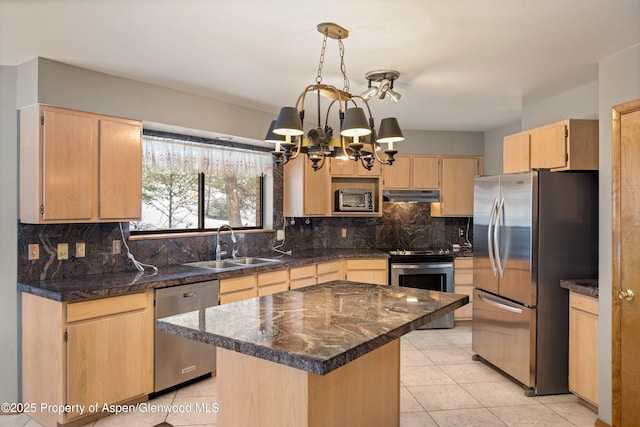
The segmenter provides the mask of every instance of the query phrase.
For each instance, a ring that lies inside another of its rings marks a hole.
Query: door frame
[[[621,288],[621,276],[622,272],[620,268],[621,255],[621,215],[620,211],[621,167],[621,117],[625,114],[640,110],[640,99],[620,104],[612,107],[612,426],[621,426],[622,405],[621,386],[621,308],[618,293]]]

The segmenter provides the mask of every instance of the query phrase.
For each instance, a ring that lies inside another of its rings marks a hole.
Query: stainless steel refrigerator
[[[596,278],[598,259],[598,172],[552,172],[541,170],[523,173],[479,177],[475,179],[473,236],[474,264],[473,278],[474,282],[472,336],[473,357],[490,363],[523,385],[527,396],[568,393],[568,290],[560,288],[560,279]]]

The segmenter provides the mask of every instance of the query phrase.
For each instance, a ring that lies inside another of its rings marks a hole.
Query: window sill
[[[151,240],[159,239],[180,238],[199,237],[216,235],[218,231],[207,231],[203,232],[195,232],[173,233],[143,234],[145,235],[130,235],[128,240],[132,241]],[[259,230],[234,230],[234,233],[239,234],[270,233],[274,233],[275,229],[261,229]],[[220,234],[230,234],[229,230],[223,230]]]

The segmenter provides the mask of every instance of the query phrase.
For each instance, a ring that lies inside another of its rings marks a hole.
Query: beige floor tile
[[[458,347],[454,347],[452,348],[429,348],[421,349],[422,352],[437,365],[468,363],[474,363],[468,351]]]
[[[215,397],[192,397],[181,399],[177,397],[173,402],[173,406],[177,410],[169,412],[166,421],[175,426],[215,426],[217,418],[217,412],[219,408],[217,403]]]
[[[523,388],[513,382],[499,381],[500,382],[477,383],[469,383],[460,385],[486,407],[516,406],[517,405],[541,405],[541,403],[534,398],[525,396]]]
[[[549,408],[571,422],[573,424],[580,427],[594,426],[598,417],[597,413],[576,401],[577,402],[562,402],[545,404]]]
[[[210,377],[189,385],[185,387],[181,388],[176,391],[176,398],[201,397],[215,397],[217,394],[217,377]]]
[[[411,393],[410,393],[406,387],[402,386],[400,388],[400,409],[401,413],[404,412],[423,412],[424,414],[424,409]]]
[[[495,370],[480,362],[474,362],[470,363],[456,364],[439,365],[440,368],[456,382],[460,384],[467,383],[490,382],[510,381],[510,380]]]
[[[416,349],[448,348],[456,348],[456,345],[450,340],[438,332],[429,330],[425,331],[415,331],[410,334],[408,341],[412,343]]]
[[[426,412],[412,412],[408,413],[400,413],[400,427],[436,427],[438,426]]]
[[[400,345],[401,351],[406,350],[417,350],[417,349],[407,337],[406,335],[402,337],[401,336]]]
[[[468,426],[481,427],[491,427],[502,426],[506,425],[486,408],[474,408],[472,409],[462,409],[448,410],[430,411],[429,414],[440,427]]]
[[[429,385],[454,384],[454,382],[443,370],[436,366],[401,366],[400,375],[401,383],[406,386]]]
[[[419,350],[407,350],[401,349],[401,366],[426,366],[433,365],[433,363],[424,353]]]
[[[121,426],[132,427],[150,427],[160,423],[166,420],[168,412],[164,409],[173,403],[175,395],[175,391],[160,396],[138,405],[138,410],[134,412],[115,414],[100,419],[95,422],[95,427],[117,427]]]
[[[416,399],[427,411],[436,410],[455,409],[474,408],[478,408],[482,406],[476,399],[458,384],[447,384],[443,385],[416,386],[407,388]]]
[[[533,425],[538,426],[573,426],[571,423],[543,404],[531,405],[517,406],[489,408],[489,410],[508,426],[529,426]]]
[[[0,427],[11,427],[24,426],[31,421],[33,422],[32,426],[36,427],[40,424],[31,419],[28,415],[24,414],[11,414],[9,415],[0,415]]]

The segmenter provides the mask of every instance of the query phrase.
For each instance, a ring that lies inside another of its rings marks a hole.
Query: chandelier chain
[[[325,53],[327,40],[327,35],[325,32],[323,39],[323,41],[320,56],[316,79],[316,83],[319,84],[322,82],[322,70],[324,62]]]
[[[344,45],[342,41],[342,39],[338,39],[340,56],[340,67],[343,77],[343,82],[344,88],[343,90],[348,93],[350,88],[350,83],[346,73],[346,66],[344,60],[344,56],[345,50]]]

